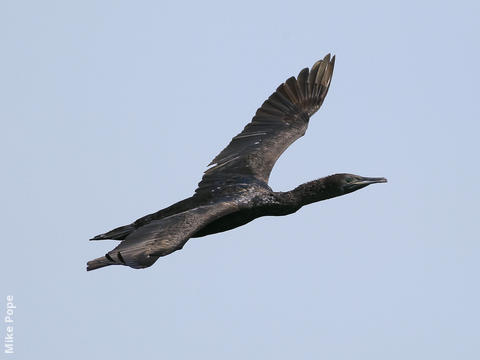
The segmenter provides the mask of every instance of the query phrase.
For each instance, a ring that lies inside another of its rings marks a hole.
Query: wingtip
[[[104,234],[99,234],[101,235],[97,235],[89,239],[89,241],[101,240],[105,239]]]
[[[328,53],[321,61],[327,62],[328,63],[332,65],[335,63],[336,55],[334,54]]]

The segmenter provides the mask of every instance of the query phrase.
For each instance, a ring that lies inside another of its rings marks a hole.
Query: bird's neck
[[[338,189],[334,182],[329,181],[329,176],[302,184],[290,191],[282,193],[282,197],[298,209],[305,205],[335,197],[343,194]]]

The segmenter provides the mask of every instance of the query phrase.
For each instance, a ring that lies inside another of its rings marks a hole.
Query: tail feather
[[[107,266],[112,265],[116,265],[118,264],[114,261],[110,260],[105,256],[104,256],[97,258],[88,262],[87,265],[87,271],[89,271],[101,268]]]

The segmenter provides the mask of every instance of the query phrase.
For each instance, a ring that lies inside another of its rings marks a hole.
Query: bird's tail
[[[116,262],[109,259],[105,256],[104,256],[97,258],[88,262],[87,263],[87,271],[89,271],[101,268],[107,266],[111,265],[115,265],[117,264]]]

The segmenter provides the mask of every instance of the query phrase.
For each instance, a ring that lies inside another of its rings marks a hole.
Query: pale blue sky
[[[15,298],[15,359],[264,359],[473,360],[480,359],[480,247],[477,227],[480,173],[478,163],[480,56],[480,6],[478,1],[324,2],[320,1],[170,2],[144,1],[4,1],[0,5],[0,116],[3,132],[1,147],[3,174],[0,180],[3,241],[0,263],[2,277],[0,311],[4,317],[7,294]],[[289,217],[260,219],[239,229],[190,241],[183,250],[162,259],[146,271],[114,266],[87,274],[84,263],[114,247],[114,242],[88,242],[89,238],[191,195],[208,163],[251,118],[257,108],[281,82],[330,52],[338,55],[333,80],[323,108],[312,118],[307,134],[284,153],[271,175],[271,187],[285,191],[303,182],[337,172],[387,177],[390,183],[370,187],[350,195],[309,206]],[[6,334],[2,321],[0,338]]]

